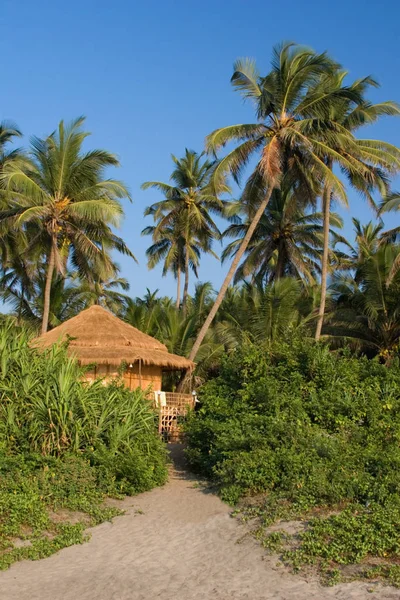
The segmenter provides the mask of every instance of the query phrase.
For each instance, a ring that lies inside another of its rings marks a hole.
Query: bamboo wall
[[[130,389],[135,389],[138,387],[145,389],[151,385],[154,391],[161,390],[162,382],[162,367],[151,365],[141,365],[141,369],[139,369],[139,364],[135,363],[132,368],[128,368],[127,370],[123,375],[123,379],[126,386]],[[117,366],[109,365],[98,365],[94,371],[91,371],[86,374],[86,381],[92,381],[97,378],[104,378],[106,382],[119,377],[118,368]]]

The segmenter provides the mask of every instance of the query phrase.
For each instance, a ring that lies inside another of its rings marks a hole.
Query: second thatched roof
[[[124,361],[129,364],[141,360],[143,364],[155,365],[168,369],[185,370],[194,368],[195,364],[184,357],[169,353],[167,347],[157,340],[121,320],[104,308],[95,305],[83,311],[54,329],[36,339],[34,344],[38,347],[46,348],[56,343],[69,340],[68,350],[70,354],[76,356],[82,365],[94,364],[119,365]]]

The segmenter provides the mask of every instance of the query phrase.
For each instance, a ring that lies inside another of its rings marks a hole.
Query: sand
[[[316,599],[361,600],[374,598],[400,600],[400,590],[371,583],[342,584],[332,588],[322,588],[316,580],[307,581],[300,576],[291,574],[273,557],[268,557],[250,536],[244,536],[244,526],[230,516],[230,509],[194,479],[178,468],[171,475],[169,483],[165,486],[123,501],[122,506],[126,511],[125,515],[91,529],[91,540],[85,544],[65,549],[47,559],[34,562],[24,561],[13,565],[8,571],[0,573],[0,600],[151,600],[159,598],[166,600],[310,600]]]

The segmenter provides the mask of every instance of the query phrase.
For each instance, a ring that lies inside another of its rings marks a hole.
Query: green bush
[[[400,373],[397,366],[387,367],[363,358],[355,358],[342,353],[331,353],[325,347],[294,340],[288,343],[262,348],[249,345],[225,360],[219,377],[205,385],[201,391],[201,409],[187,422],[186,431],[189,448],[187,453],[192,466],[213,479],[233,496],[280,490],[293,500],[302,500],[308,503],[335,503],[346,499],[364,502],[373,500],[380,501],[400,491],[400,481],[397,476],[400,465]]]
[[[281,518],[280,507],[290,505],[292,514],[310,511],[314,507],[340,507],[348,507],[341,517],[325,523],[324,517],[314,522],[302,542],[301,556],[309,555],[310,544],[314,543],[321,560],[339,561],[339,555],[357,561],[365,560],[365,553],[380,556],[381,548],[400,556],[400,539],[389,535],[383,527],[391,528],[400,509],[400,373],[397,363],[387,367],[376,361],[352,356],[346,351],[330,352],[326,347],[296,339],[262,347],[247,345],[224,360],[219,378],[207,383],[201,390],[201,407],[189,420],[186,427],[188,443],[187,455],[193,468],[209,477],[218,485],[225,500],[234,504],[242,496],[267,493],[267,501],[258,510],[258,516],[275,514],[275,518]],[[325,526],[331,533],[331,542],[338,544],[339,552],[325,556],[320,541]],[[353,522],[348,516],[361,507],[366,511],[364,521],[359,515]],[[362,540],[367,527],[371,527],[371,534],[365,544]],[[266,526],[271,521],[265,517]],[[342,550],[347,544],[347,554]]]

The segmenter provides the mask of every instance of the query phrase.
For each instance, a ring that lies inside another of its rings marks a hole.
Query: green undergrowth
[[[67,356],[65,347],[59,346],[42,354],[30,346],[27,332],[5,325],[0,328],[0,568],[6,568],[20,558],[36,559],[47,556],[63,547],[86,540],[85,528],[111,518],[120,512],[104,503],[108,496],[120,498],[142,492],[165,483],[167,479],[167,449],[158,436],[155,412],[141,390],[131,392],[117,382],[107,386],[100,381],[89,384],[82,380],[84,372],[75,361]]]
[[[332,585],[357,579],[364,580],[382,581],[400,588],[400,507],[399,503],[383,506],[379,504],[359,505],[352,503],[348,506],[324,507],[308,507],[277,498],[273,496],[256,505],[244,503],[232,513],[241,520],[251,523],[251,533],[270,554],[278,554],[283,562],[295,571],[317,573],[325,585]]]
[[[242,517],[258,519],[255,534],[269,551],[280,552],[283,560],[297,569],[304,568],[318,571],[326,583],[359,578],[384,580],[400,585],[400,477],[400,371],[397,363],[387,367],[378,362],[352,356],[346,351],[330,352],[326,347],[295,338],[261,347],[248,344],[226,359],[219,377],[207,383],[201,391],[201,407],[189,420],[186,427],[188,443],[187,455],[193,469],[207,476],[218,486],[222,498],[233,505],[247,497],[265,499],[241,511]],[[280,522],[297,521],[297,530],[280,528]]]

